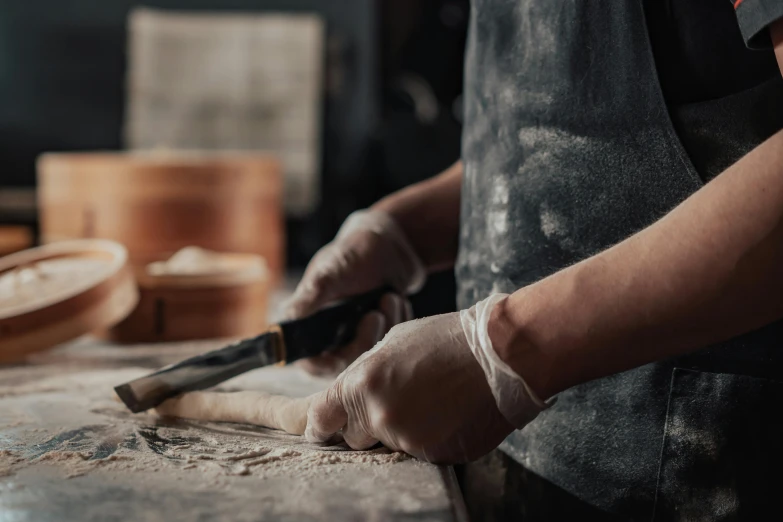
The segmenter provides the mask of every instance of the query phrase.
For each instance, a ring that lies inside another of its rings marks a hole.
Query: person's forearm
[[[783,317],[783,134],[782,130],[712,181],[655,224],[610,249],[514,293],[493,312],[489,333],[500,356],[543,396],[550,396],[574,385],[668,357],[682,354],[751,330]]]
[[[461,161],[457,163],[439,175],[396,192],[379,201],[372,208],[389,213],[401,227],[414,248],[430,271],[442,270],[453,266],[457,253],[459,233],[460,197],[463,167]]]
[[[770,27],[770,34],[773,44],[779,69],[783,75],[783,20],[779,20]]]

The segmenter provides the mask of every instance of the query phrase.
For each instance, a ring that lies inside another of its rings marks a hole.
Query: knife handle
[[[282,331],[286,352],[286,362],[292,362],[299,359],[316,355],[350,342],[354,336],[359,322],[367,313],[377,309],[381,299],[386,293],[395,292],[392,288],[387,286],[356,296],[347,299],[337,304],[330,306],[304,318],[279,324]]]

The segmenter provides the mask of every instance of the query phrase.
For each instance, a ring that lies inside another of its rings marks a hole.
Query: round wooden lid
[[[47,349],[95,330],[108,328],[125,318],[133,309],[138,301],[138,290],[128,263],[126,249],[118,243],[105,240],[75,240],[61,242],[23,251],[0,258],[0,363],[18,360],[31,353]]]

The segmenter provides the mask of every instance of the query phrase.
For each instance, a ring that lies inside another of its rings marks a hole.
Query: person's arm
[[[778,65],[782,76],[783,74],[783,19],[774,23],[770,28],[770,33]]]
[[[376,203],[372,208],[384,211],[391,215],[404,232],[415,250],[430,272],[452,267],[456,259],[458,244],[461,188],[463,169],[463,165],[460,161],[439,175],[396,192]]]
[[[760,327],[783,317],[783,130],[747,155],[656,223],[610,249],[514,293],[494,309],[488,330],[497,353],[542,396],[548,397],[574,385],[655,361],[679,355]],[[771,29],[778,59],[783,72],[783,24],[779,22]]]

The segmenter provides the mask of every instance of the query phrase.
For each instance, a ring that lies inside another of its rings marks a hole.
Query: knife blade
[[[348,342],[353,338],[358,323],[365,314],[377,308],[382,296],[392,290],[388,288],[380,288],[331,306],[306,317],[274,325],[265,333],[165,367],[149,375],[118,386],[114,389],[120,399],[132,412],[136,413],[153,408],[168,399],[186,392],[200,390],[214,386],[236,376],[254,369],[275,364],[294,362],[299,359],[316,355]]]

